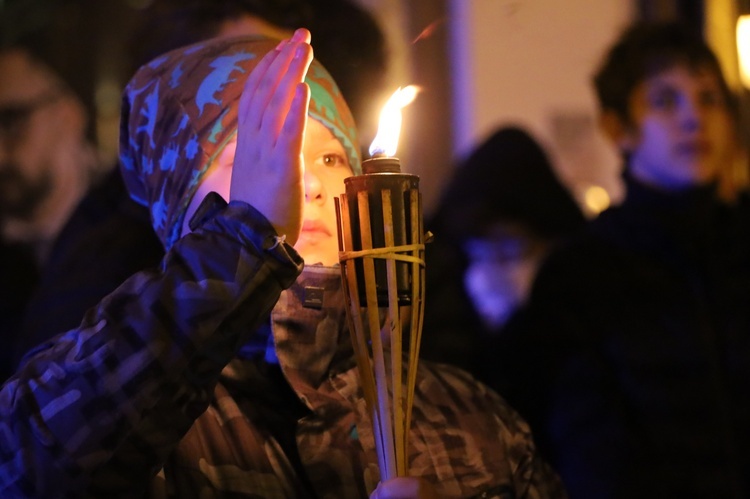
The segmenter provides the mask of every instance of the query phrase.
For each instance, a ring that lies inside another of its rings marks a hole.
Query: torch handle
[[[417,176],[381,172],[345,179],[347,191],[336,203],[340,242],[340,262],[347,304],[347,314],[367,407],[373,423],[373,432],[382,480],[408,475],[408,439],[423,317],[424,269],[424,236]]]

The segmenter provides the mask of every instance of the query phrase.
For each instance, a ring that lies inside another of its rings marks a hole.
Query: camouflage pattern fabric
[[[279,398],[280,386],[263,373],[267,370],[260,361],[235,359],[224,371],[208,411],[200,417],[157,478],[159,497],[182,497],[199,489],[198,497],[298,497],[343,498],[367,497],[380,481],[372,425],[366,410],[345,322],[339,269],[315,266],[306,268],[292,287],[283,292],[271,315],[277,356],[287,382],[291,384],[299,401]],[[561,497],[565,495],[555,474],[537,457],[528,427],[498,396],[459,369],[423,362],[419,373],[410,451],[410,473],[434,483],[441,497]],[[280,415],[262,407],[278,407],[301,402],[305,408],[289,428],[298,450],[304,476],[300,476],[276,439],[270,438],[269,419]],[[310,290],[324,290],[321,308],[305,306]]]
[[[305,408],[289,429],[297,447],[304,477],[295,469],[270,428],[270,419],[280,416],[285,406],[294,402],[279,396],[280,386],[264,373],[268,370],[260,360],[234,359],[224,371],[209,408],[195,423],[154,481],[154,497],[271,497],[366,498],[380,481],[371,422],[367,413],[345,323],[339,270],[322,267],[307,267],[292,287],[283,292],[271,315],[276,351],[284,376]],[[434,483],[441,497],[566,497],[557,476],[537,457],[528,426],[496,394],[456,368],[422,362],[415,394],[414,422],[411,434],[410,473]],[[320,309],[304,307],[309,289],[324,290]]]
[[[269,228],[260,239],[252,207],[233,202],[175,245],[159,274],[139,273],[112,294],[77,329],[43,345],[0,393],[0,489],[2,497],[306,497],[329,498],[367,497],[379,480],[373,437],[340,308],[340,278],[337,270],[310,267],[283,296],[271,313],[276,350],[283,375],[275,377],[268,373],[274,367],[258,359],[231,358],[280,295],[280,287],[296,277],[293,249],[279,245],[272,253],[262,250],[273,239]],[[556,475],[537,457],[528,427],[497,395],[458,369],[423,362],[419,371],[410,448],[411,472],[433,483],[444,497],[565,497]],[[305,309],[305,291],[311,287],[325,290],[321,308]],[[203,267],[195,254],[210,250],[218,259]],[[291,422],[279,431],[279,421]]]
[[[339,271],[312,266],[298,279],[303,263],[293,248],[279,243],[269,222],[252,207],[242,202],[224,203],[217,194],[208,195],[195,215],[195,232],[177,239],[185,206],[210,161],[232,133],[233,109],[220,107],[239,98],[239,76],[247,73],[259,41],[242,39],[214,41],[182,49],[138,72],[126,94],[123,127],[123,170],[132,194],[151,207],[155,229],[169,250],[159,269],[134,275],[87,314],[80,327],[38,346],[0,391],[0,497],[348,498],[367,497],[379,480],[373,437],[347,335]],[[429,480],[444,497],[565,497],[557,476],[538,458],[527,425],[495,394],[458,369],[421,363],[417,382],[410,450],[411,473]],[[257,355],[238,356],[269,320],[277,364]],[[182,91],[186,74],[202,83],[215,70],[221,74],[221,106],[211,102],[218,94],[195,85]],[[335,111],[323,104],[328,119],[337,120]]]
[[[262,215],[245,203],[223,203],[218,196],[208,196],[198,212],[206,218],[197,230],[176,242],[159,269],[134,275],[87,314],[80,327],[50,340],[30,353],[12,378],[0,389],[0,497],[140,497],[188,430],[209,405],[220,374],[252,331],[267,317],[283,289],[293,284],[303,265],[296,251],[285,243],[274,246],[276,233]]]
[[[248,205],[232,203],[173,246],[162,273],[138,273],[100,304],[80,327],[41,346],[0,392],[0,496],[5,497],[332,497],[366,497],[378,481],[374,440],[338,304],[340,280],[336,269],[309,268],[273,309],[273,331],[283,376],[271,376],[273,366],[256,359],[231,359],[252,326],[257,325],[299,270],[292,248],[280,246],[271,252],[264,251],[273,235]],[[538,458],[527,425],[495,394],[458,369],[422,362],[418,379],[410,449],[411,473],[431,481],[444,497],[565,497],[556,475]],[[300,313],[307,286],[325,289],[322,308]],[[218,258],[205,267],[195,255],[211,250]],[[328,354],[310,370],[304,357]],[[288,421],[287,429],[278,429],[278,421]]]
[[[126,87],[123,98],[120,138],[120,166],[129,193],[134,200],[150,208],[153,228],[167,249],[179,238],[185,212],[201,180],[214,160],[237,132],[239,101],[246,79],[265,54],[275,48],[279,41],[254,37],[215,39],[171,51],[139,69]],[[354,171],[360,172],[360,154],[356,127],[349,109],[332,77],[318,61],[314,60],[305,79],[311,90],[309,116],[324,124],[342,144]]]

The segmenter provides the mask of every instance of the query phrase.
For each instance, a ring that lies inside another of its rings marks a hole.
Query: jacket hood
[[[237,132],[239,101],[246,79],[265,54],[277,46],[278,40],[254,37],[214,39],[171,51],[140,68],[128,84],[123,95],[120,135],[120,167],[130,195],[134,200],[150,209],[152,226],[167,250],[179,238],[186,210],[202,179],[213,161]],[[354,173],[360,172],[359,147],[355,123],[349,109],[332,77],[318,61],[314,60],[305,79],[312,91],[308,116],[322,122],[344,146]]]

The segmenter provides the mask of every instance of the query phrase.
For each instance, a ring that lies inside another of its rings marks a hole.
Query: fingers
[[[308,69],[312,60],[312,48],[307,44],[301,44],[295,48],[293,57],[287,69],[284,73],[263,114],[261,125],[262,129],[267,129],[276,136],[280,132],[290,108],[293,99],[297,90],[298,85],[303,82]]]
[[[293,155],[298,156],[302,154],[302,149],[307,118],[308,109],[310,97],[310,88],[305,82],[297,83],[289,111],[284,122],[279,139],[280,145],[286,145]]]
[[[310,44],[311,40],[311,34],[308,29],[303,28],[299,28],[295,30],[295,31],[291,39],[292,42],[297,43],[303,43]]]
[[[257,66],[253,69],[246,82],[240,100],[238,115],[239,124],[245,124],[248,118],[248,115],[253,96],[256,95],[259,86],[269,68],[280,52],[278,48],[266,54]]]
[[[281,53],[283,49],[291,43],[304,43],[309,44],[311,40],[310,32],[303,28],[296,30],[291,39],[286,39],[281,41],[274,50],[266,54],[251,73],[244,87],[240,102],[239,113],[239,117],[240,123],[244,123],[246,119],[251,99],[256,94],[261,83],[265,77],[266,73],[272,64]]]
[[[260,92],[259,99],[255,102],[259,107],[255,112],[251,109],[251,115],[261,118],[259,125],[261,129],[267,130],[275,136],[279,133],[285,117],[288,112],[297,85],[304,80],[307,70],[312,60],[312,48],[306,44],[290,45],[289,51],[276,58],[268,72],[278,71],[281,77],[277,80],[274,91],[270,95]]]
[[[271,135],[268,139],[277,137],[294,95],[296,85],[303,81],[312,59],[312,49],[308,42],[310,38],[308,30],[301,29],[288,41],[280,43],[278,47],[265,56],[249,77],[240,104],[240,111],[243,115],[242,122],[252,130],[263,130]]]
[[[296,31],[293,37],[281,43],[261,60],[248,77],[239,104],[239,130],[230,186],[230,200],[240,200],[250,203],[267,218],[279,234],[285,234],[290,245],[297,241],[302,224],[304,196],[304,170],[302,152],[310,95],[310,90],[304,79],[313,58],[309,32],[303,29]]]

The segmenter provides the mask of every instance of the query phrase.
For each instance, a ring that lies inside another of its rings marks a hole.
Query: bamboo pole
[[[363,393],[373,426],[373,436],[376,447],[379,469],[386,469],[386,464],[384,460],[383,439],[381,431],[381,424],[378,413],[375,409],[377,405],[377,396],[374,378],[368,350],[364,325],[362,321],[361,308],[355,268],[355,260],[341,259],[342,282],[345,295],[350,306],[347,316],[355,357],[359,370]],[[337,219],[340,228],[342,223],[349,225],[350,221],[349,207],[347,203],[341,204],[336,197]],[[352,243],[350,231],[344,231],[343,236],[339,232],[339,249],[343,253],[345,248],[352,248]]]
[[[381,239],[385,247],[373,248],[373,239],[369,193],[364,191],[356,191],[359,230],[352,231],[351,220],[354,199],[343,202],[336,200],[338,226],[348,228],[338,233],[343,287],[346,294],[348,320],[366,404],[373,423],[373,432],[382,480],[408,475],[408,439],[415,388],[424,309],[424,237],[421,214],[421,197],[417,189],[410,189],[397,194],[408,198],[407,216],[411,223],[407,234],[395,235],[392,190],[384,189],[379,192],[382,211],[383,233]],[[403,272],[407,272],[406,277],[410,287],[409,304],[400,303],[399,287]],[[380,267],[375,266],[376,260],[384,260],[385,282],[378,282]],[[378,286],[382,292],[387,291],[387,303],[379,303]],[[405,239],[403,244],[396,246],[396,237]],[[409,322],[401,320],[405,312],[409,314]],[[353,233],[359,232],[360,241],[354,241]],[[384,342],[383,334],[389,334],[389,345]],[[409,327],[409,336],[404,336],[404,327]]]
[[[388,290],[388,321],[391,349],[391,377],[392,381],[393,421],[396,459],[398,476],[406,476],[406,464],[404,420],[402,392],[402,333],[398,301],[398,295],[396,271],[396,263],[394,259],[389,258],[385,260]],[[384,224],[384,235],[385,247],[395,248],[393,216],[391,193],[388,189],[381,192],[382,200],[382,208]]]
[[[374,366],[377,397],[376,409],[381,426],[382,446],[385,457],[385,468],[381,470],[382,478],[386,480],[397,477],[396,459],[393,438],[393,429],[390,415],[391,411],[389,392],[389,383],[386,371],[384,351],[380,335],[380,325],[374,262],[372,258],[366,256],[363,260],[367,313],[369,321],[370,340],[372,349],[372,358]],[[357,193],[362,246],[363,250],[373,249],[369,209],[368,192],[362,191]]]

